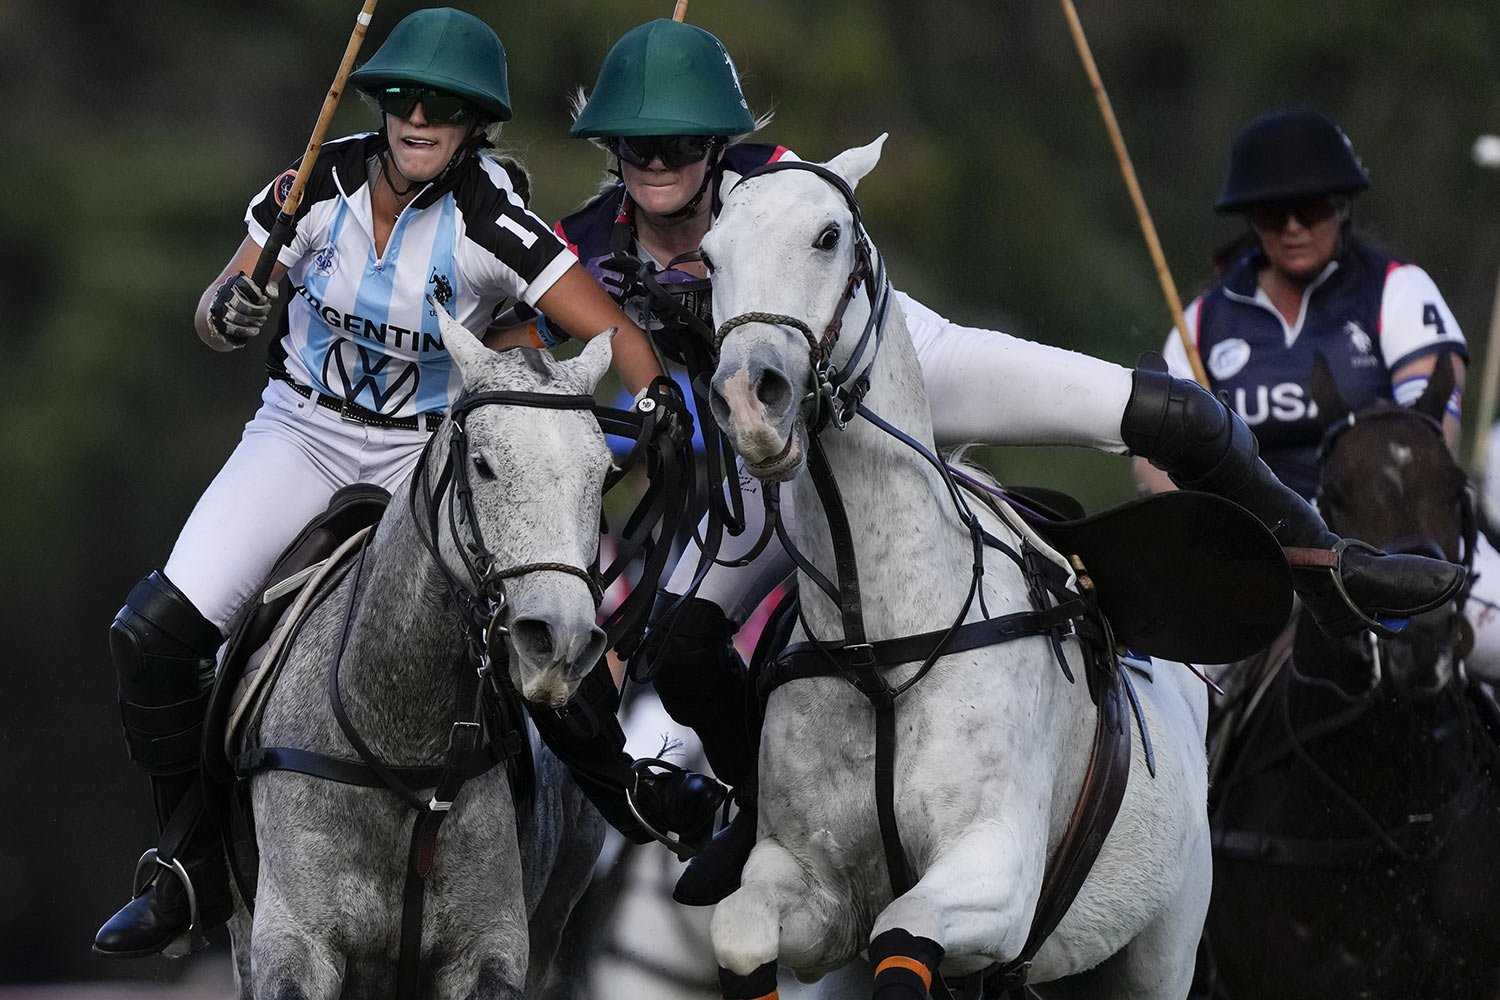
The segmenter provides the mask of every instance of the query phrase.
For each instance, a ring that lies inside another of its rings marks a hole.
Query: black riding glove
[[[242,271],[225,280],[216,291],[208,312],[208,334],[202,339],[215,350],[228,351],[242,347],[258,334],[270,315],[279,296],[279,287],[274,281],[261,290]]]
[[[612,253],[591,258],[583,264],[585,271],[598,282],[616,302],[623,304],[634,292],[640,268],[640,261],[629,253],[617,251]]]

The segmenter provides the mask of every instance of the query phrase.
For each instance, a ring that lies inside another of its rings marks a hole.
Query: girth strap
[[[1019,954],[986,981],[989,986],[1011,990],[1025,985],[1033,957],[1066,914],[1092,868],[1122,804],[1129,777],[1131,758],[1130,728],[1124,709],[1119,673],[1099,700],[1091,759],[1079,795],[1062,840],[1045,868],[1037,906],[1028,937]]]
[[[864,657],[863,650],[870,649],[875,667],[922,662],[941,646],[944,655],[978,649],[1025,637],[1047,635],[1052,629],[1067,627],[1085,611],[1082,600],[1073,600],[1041,611],[1026,611],[965,624],[952,631],[945,629],[870,643],[857,647],[843,647],[832,643],[802,642],[789,644],[780,656],[763,670],[757,682],[758,693],[763,700],[774,689],[792,680],[821,676],[841,676],[847,679],[856,675],[855,661]]]
[[[363,761],[335,757],[298,748],[282,747],[256,747],[241,753],[235,760],[236,774],[242,779],[260,771],[277,770],[291,771],[355,786],[386,788],[385,782]],[[502,761],[521,754],[522,735],[516,731],[509,731],[500,740],[477,747],[467,760],[460,762],[458,773],[466,780],[485,773]],[[407,786],[413,788],[436,788],[445,772],[445,765],[407,766],[387,765],[389,772]]]

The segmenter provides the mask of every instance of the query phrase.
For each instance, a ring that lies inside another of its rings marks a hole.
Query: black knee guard
[[[758,741],[758,705],[750,695],[746,668],[731,643],[738,626],[728,620],[717,604],[700,598],[681,599],[663,590],[658,596],[656,611],[658,617],[675,604],[679,608],[669,621],[655,627],[636,656],[654,660],[654,686],[664,708],[677,723],[691,727],[697,733],[717,778],[738,788],[749,784],[753,779]]]
[[[1134,370],[1132,390],[1120,424],[1122,439],[1132,453],[1145,458],[1169,473],[1178,486],[1224,495],[1238,491],[1252,478],[1258,457],[1258,444],[1249,427],[1232,412],[1226,404],[1194,382],[1173,377],[1166,372],[1143,367]]]
[[[198,765],[205,712],[222,635],[164,575],[156,570],[135,586],[110,628],[110,647],[119,682],[119,697],[130,758],[149,774],[162,776],[192,771]]]
[[[1248,427],[1226,404],[1195,383],[1172,377],[1163,371],[1141,368],[1134,371],[1132,391],[1121,421],[1121,437],[1131,451],[1165,470],[1180,487],[1208,491],[1239,504],[1271,529],[1283,546],[1332,549],[1341,541],[1306,500],[1281,482],[1259,458],[1257,442]],[[1326,569],[1300,569],[1292,579],[1303,602],[1326,633],[1340,636],[1375,624],[1371,615],[1405,616],[1450,601],[1460,590],[1466,577],[1465,569],[1437,560],[1351,549],[1341,551],[1337,565],[1338,580]]]

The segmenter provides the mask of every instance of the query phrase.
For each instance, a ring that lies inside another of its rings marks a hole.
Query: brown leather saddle
[[[1181,491],[1152,495],[1088,517],[1073,498],[1049,489],[1005,488],[1018,501],[1017,510],[1047,541],[1066,556],[1078,556],[1097,589],[1098,601],[1119,642],[1136,651],[1171,660],[1195,663],[1227,663],[1249,657],[1270,644],[1289,620],[1292,609],[1291,571],[1279,543],[1253,515],[1233,502],[1208,493]]]

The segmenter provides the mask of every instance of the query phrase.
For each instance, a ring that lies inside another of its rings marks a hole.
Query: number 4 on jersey
[[[1446,327],[1441,314],[1436,304],[1432,302],[1424,303],[1422,321],[1425,326],[1433,327],[1438,336],[1446,336]]]

